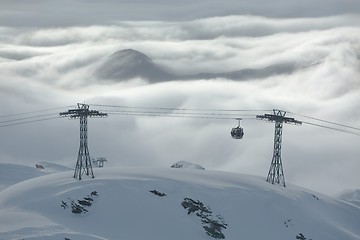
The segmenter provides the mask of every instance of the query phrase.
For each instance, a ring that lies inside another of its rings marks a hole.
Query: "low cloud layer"
[[[359,15],[350,14],[331,16],[299,18],[271,18],[264,16],[237,15],[177,21],[113,21],[111,25],[67,26],[42,28],[5,26],[0,28],[0,98],[3,115],[71,105],[84,101],[89,104],[200,109],[237,109],[260,110],[282,109],[301,115],[287,114],[301,120],[312,121],[303,116],[310,116],[359,127],[360,113],[360,38]],[[167,167],[177,161],[184,160],[200,164],[208,169],[223,170],[266,176],[272,155],[274,124],[244,117],[245,138],[239,142],[230,138],[230,130],[238,124],[235,120],[195,119],[186,118],[129,116],[110,114],[108,119],[89,119],[89,132],[90,152],[94,157],[105,156],[109,159],[108,166],[157,166]],[[348,134],[304,124],[303,126],[284,125],[283,160],[287,182],[332,194],[347,188],[360,188],[360,180],[356,171],[359,167],[359,136]],[[71,165],[75,164],[78,142],[78,122],[65,119],[58,119],[44,122],[0,128],[1,134],[0,158],[2,162],[26,162],[31,165],[38,161],[62,162]],[[296,66],[296,70],[290,73],[243,81],[223,79],[176,81],[148,85],[146,79],[112,82],[100,80],[92,73],[109,56],[116,51],[129,48],[137,50],[145,54],[162,67],[175,74],[194,74],[204,72],[225,72],[248,68],[262,68],[276,64],[290,64]],[[115,110],[110,107],[92,106],[92,108],[108,112]]]

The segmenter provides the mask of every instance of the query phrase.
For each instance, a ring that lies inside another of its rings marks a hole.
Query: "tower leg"
[[[276,183],[281,184],[285,187],[286,187],[285,182],[285,178],[284,176],[282,162],[281,157],[281,153],[282,133],[282,129],[283,123],[281,122],[275,122],[274,146],[272,162],[271,163],[267,178],[267,182],[269,182],[273,184]]]
[[[81,180],[82,176],[85,171],[86,175],[91,175],[92,178],[94,178],[90,157],[87,140],[87,116],[81,116],[80,119],[80,145],[78,154],[77,161],[74,174],[74,178]]]

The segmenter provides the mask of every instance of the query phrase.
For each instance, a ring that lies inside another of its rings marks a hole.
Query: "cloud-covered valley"
[[[360,16],[355,14],[344,15],[297,18],[281,18],[247,15],[236,15],[202,18],[183,21],[118,21],[108,25],[66,26],[41,28],[30,26],[21,27],[7,26],[0,27],[0,95],[2,115],[6,115],[85,102],[90,104],[199,109],[233,109],[270,110],[274,108],[286,110],[296,118],[306,121],[305,115],[353,126],[360,126]],[[238,123],[234,120],[223,120],[110,115],[108,119],[90,119],[89,124],[90,153],[96,156],[107,156],[110,165],[131,166],[168,166],[177,161],[184,160],[201,164],[206,168],[232,171],[266,176],[271,159],[274,124],[244,118],[245,138],[240,141],[232,140],[228,131]],[[331,194],[347,188],[359,188],[360,180],[356,170],[360,168],[359,155],[359,136],[303,124],[303,126],[284,126],[283,158],[286,178],[289,182]],[[0,160],[5,161],[27,161],[30,165],[37,161],[59,161],[74,165],[78,144],[78,122],[64,119],[0,128],[1,133]],[[155,64],[165,71],[178,76],[186,76],[204,73],[225,73],[246,69],[262,69],[273,66],[292,66],[291,70],[259,77],[255,75],[245,79],[230,79],[225,77],[182,79],[152,83],[146,77],[136,77],[132,79],[103,79],[95,73],[116,51],[132,48],[144,54]],[[112,109],[99,107],[101,111],[108,111]]]

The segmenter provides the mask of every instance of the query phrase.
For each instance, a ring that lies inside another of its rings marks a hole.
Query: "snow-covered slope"
[[[40,162],[35,166],[41,166],[43,168],[42,171],[48,174],[72,170],[72,168],[59,164],[48,162]]]
[[[84,179],[80,181],[73,179],[71,171],[46,175],[16,184],[0,192],[0,239],[73,239],[98,239],[155,240],[214,239],[223,235],[226,239],[287,239],[310,239],[343,240],[360,238],[360,210],[357,206],[293,186],[283,187],[266,183],[262,178],[232,173],[192,169],[107,168],[96,169],[96,179]]]
[[[28,166],[20,164],[0,163],[0,191],[10,186],[23,181],[48,174],[53,173],[72,170],[70,168],[63,165],[47,162],[40,162],[32,166]]]
[[[5,188],[12,185],[32,178],[41,176],[46,174],[44,172],[39,170],[34,167],[18,164],[4,163],[0,163],[0,191]]]

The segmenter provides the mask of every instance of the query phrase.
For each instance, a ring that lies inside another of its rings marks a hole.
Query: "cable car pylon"
[[[90,157],[88,146],[87,123],[87,117],[107,117],[107,113],[102,113],[98,111],[94,110],[89,110],[89,105],[85,104],[77,103],[78,109],[71,109],[66,112],[59,113],[59,117],[69,117],[69,119],[80,119],[80,145],[74,174],[74,178],[81,180],[83,173],[86,173],[86,175],[91,175],[92,178],[94,178]]]
[[[294,119],[294,118],[285,117],[286,112],[278,109],[273,109],[273,114],[256,115],[256,118],[266,120],[275,123],[274,144],[273,155],[269,171],[267,177],[266,181],[273,184],[276,183],[281,184],[286,187],[284,174],[283,169],[281,156],[282,132],[283,123],[298,125],[302,125],[302,122]]]

